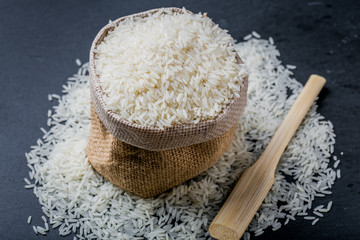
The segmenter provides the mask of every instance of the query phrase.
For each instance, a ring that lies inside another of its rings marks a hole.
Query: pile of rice
[[[293,66],[284,67],[278,58],[280,54],[271,40],[256,39],[257,33],[246,37],[247,41],[236,44],[235,48],[250,69],[248,103],[239,125],[231,147],[215,165],[199,176],[153,199],[142,199],[115,186],[94,171],[88,163],[85,153],[89,132],[90,100],[87,68],[89,64],[84,64],[74,76],[70,78],[63,91],[64,96],[49,95],[49,99],[59,98],[58,105],[48,112],[50,130],[42,129],[44,135],[26,156],[30,170],[26,188],[33,188],[34,193],[38,198],[45,216],[44,226],[32,226],[37,234],[46,234],[50,226],[57,228],[61,236],[73,234],[75,239],[209,239],[208,227],[242,172],[258,158],[302,89],[302,85],[291,77]],[[258,236],[268,229],[277,230],[297,217],[303,217],[314,225],[332,207],[332,201],[320,206],[313,206],[313,200],[331,194],[331,189],[336,179],[340,177],[339,160],[330,158],[334,150],[335,136],[332,123],[316,112],[317,105],[314,104],[283,155],[276,172],[275,183],[257,213],[244,236],[245,240],[250,238],[250,232]],[[289,97],[286,92],[293,92]]]
[[[95,49],[95,60],[96,70],[104,95],[104,100],[108,109],[113,111],[124,120],[142,125],[161,128],[178,124],[192,124],[204,120],[213,119],[223,110],[234,96],[239,97],[240,88],[243,83],[242,79],[247,73],[244,64],[239,64],[233,44],[233,39],[227,32],[216,25],[207,17],[200,14],[192,14],[183,9],[182,13],[174,12],[166,9],[162,9],[146,18],[138,17],[128,18],[121,22],[110,31],[99,45]]]

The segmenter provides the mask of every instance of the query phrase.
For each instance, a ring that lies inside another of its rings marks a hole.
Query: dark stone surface
[[[316,204],[326,203],[330,200],[334,201],[333,209],[313,227],[310,222],[299,219],[275,232],[267,231],[259,239],[360,239],[360,180],[359,176],[360,134],[359,124],[360,94],[360,56],[360,1],[259,1],[233,1],[102,1],[0,1],[0,145],[1,149],[0,174],[0,239],[33,239],[46,238],[35,235],[31,226],[26,223],[28,215],[33,215],[33,224],[41,224],[42,210],[31,190],[25,190],[23,178],[29,176],[24,155],[42,134],[38,128],[46,126],[47,110],[53,105],[47,101],[47,93],[61,93],[61,89],[67,78],[77,70],[75,63],[76,57],[86,63],[91,42],[101,27],[111,19],[149,9],[164,6],[184,6],[195,12],[207,12],[212,19],[222,27],[228,29],[232,36],[240,41],[242,37],[254,30],[265,38],[272,36],[282,55],[281,60],[287,64],[293,64],[297,66],[294,77],[303,84],[311,73],[317,73],[326,77],[328,81],[320,97],[320,112],[334,124],[337,136],[336,153],[341,159],[342,178],[336,182],[331,196],[316,200]],[[46,239],[59,239],[57,230],[51,230]],[[340,156],[339,152],[344,152],[344,156]],[[72,239],[71,235],[65,239]]]

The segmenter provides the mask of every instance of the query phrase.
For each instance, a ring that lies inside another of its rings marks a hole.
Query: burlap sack
[[[90,88],[92,104],[91,109],[91,130],[87,150],[87,154],[89,161],[95,170],[111,182],[142,197],[153,197],[201,173],[213,165],[228,148],[232,140],[238,122],[246,104],[247,94],[247,76],[243,80],[244,84],[239,90],[240,97],[234,97],[222,112],[214,119],[200,122],[196,124],[182,124],[162,129],[135,124],[122,119],[112,111],[107,110],[98,76],[96,75],[95,52],[96,47],[104,38],[109,30],[113,28],[113,24],[108,24],[97,34],[90,51]],[[134,15],[145,17],[159,10],[156,9]],[[171,11],[182,12],[179,8],[170,8]],[[113,21],[117,24],[129,16]],[[242,63],[241,58],[237,56],[238,64]]]
[[[243,78],[244,84],[239,90],[239,97],[234,97],[222,112],[214,119],[200,122],[196,124],[181,124],[163,129],[135,124],[122,119],[115,113],[107,109],[103,96],[103,92],[101,88],[100,81],[96,73],[95,56],[95,50],[98,44],[102,42],[108,31],[114,28],[114,24],[117,24],[127,18],[134,16],[146,17],[160,9],[152,10],[120,18],[102,28],[93,41],[90,53],[89,67],[90,81],[90,86],[91,98],[94,104],[95,109],[102,122],[111,134],[120,140],[134,146],[150,150],[163,150],[192,145],[210,140],[226,133],[238,122],[240,118],[246,103],[247,87],[247,77]],[[182,13],[182,10],[177,8],[168,8],[172,11]],[[238,63],[242,63],[240,57],[236,55]]]
[[[136,147],[119,140],[109,133],[92,106],[91,109],[91,127],[89,140],[87,150],[87,157],[93,168],[108,180],[114,184],[139,196],[146,198],[155,196],[183,182],[196,176],[204,171],[214,164],[228,148],[232,141],[236,127],[235,125],[226,133],[209,141],[189,146],[173,149],[161,151],[152,151]]]

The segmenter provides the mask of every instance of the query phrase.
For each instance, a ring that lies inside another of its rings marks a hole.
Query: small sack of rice
[[[97,35],[92,45],[90,53],[90,87],[92,103],[91,108],[91,130],[87,150],[88,159],[94,169],[115,185],[143,197],[153,197],[203,172],[215,163],[227,149],[232,141],[237,124],[245,107],[247,94],[247,73],[246,68],[233,48],[233,40],[229,34],[211,21],[206,15],[194,14],[184,9],[172,8],[162,8],[120,18],[106,25]]]

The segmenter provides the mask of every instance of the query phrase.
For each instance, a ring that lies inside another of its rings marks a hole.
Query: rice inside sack
[[[200,14],[192,14],[183,9],[179,12],[174,12],[168,9],[162,9],[147,17],[130,17],[120,22],[114,29],[109,31],[95,51],[95,64],[107,109],[113,111],[123,119],[141,125],[161,128],[179,124],[190,124],[215,118],[229,104],[232,97],[240,95],[240,87],[243,83],[243,78],[246,74],[246,69],[243,64],[239,64],[231,36],[208,18]]]
[[[87,153],[91,164],[102,175],[115,184],[141,196],[148,197],[154,196],[199,174],[214,164],[227,149],[233,137],[235,129],[246,104],[247,80],[247,71],[232,45],[233,41],[230,35],[216,25],[206,16],[199,14],[193,14],[183,9],[172,8],[170,9],[158,9],[118,19],[104,27],[95,38],[90,54],[90,86],[93,105],[91,120],[91,131]]]

